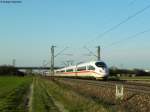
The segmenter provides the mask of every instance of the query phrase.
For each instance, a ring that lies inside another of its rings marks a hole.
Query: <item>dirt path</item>
[[[68,112],[61,103],[55,100],[49,92],[47,87],[44,82],[44,81],[38,79],[40,78],[34,78],[30,88],[30,92],[29,97],[30,95],[29,101],[29,105],[28,103],[29,107],[28,108],[29,112]]]
[[[63,107],[65,106],[53,98],[47,89],[45,84],[43,83],[42,82],[42,86],[45,90],[48,95],[52,100],[54,104],[58,109],[60,112],[70,112]]]
[[[32,112],[32,105],[33,97],[33,93],[34,83],[33,85],[34,82],[32,82],[31,86],[30,87],[29,100],[28,106],[29,110],[29,112]],[[34,79],[32,80],[34,81]]]
[[[53,101],[54,103],[58,108],[60,112],[70,112],[64,108],[64,105],[63,105],[52,97],[48,91],[47,92]]]

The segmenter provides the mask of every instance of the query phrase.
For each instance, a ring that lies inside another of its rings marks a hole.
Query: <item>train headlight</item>
[[[99,70],[99,72],[104,72],[101,70]]]

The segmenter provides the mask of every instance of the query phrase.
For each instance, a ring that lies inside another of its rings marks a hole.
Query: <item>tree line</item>
[[[110,68],[109,70],[110,74],[114,76],[118,74],[118,75],[123,76],[150,76],[150,72],[147,72],[141,69],[135,69],[131,70],[127,69],[119,69],[117,68],[113,69],[115,68]]]
[[[23,76],[26,74],[22,72],[17,69],[16,67],[7,65],[1,65],[0,68],[0,76]]]

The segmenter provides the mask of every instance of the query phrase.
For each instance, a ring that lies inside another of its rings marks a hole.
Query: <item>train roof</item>
[[[83,63],[76,65],[79,66],[83,66],[81,65],[85,66],[83,65],[95,64],[97,62],[101,62],[106,63],[103,61],[91,61],[89,62]]]
[[[76,67],[79,66],[84,66],[96,63],[97,62],[101,62],[106,63],[103,61],[91,61],[89,62],[82,63],[72,66],[70,66],[58,69],[59,70],[71,69]]]

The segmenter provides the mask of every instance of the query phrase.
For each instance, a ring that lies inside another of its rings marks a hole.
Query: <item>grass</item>
[[[27,110],[27,95],[29,91],[30,84],[32,81],[33,80],[29,77],[0,77],[0,111],[5,112],[26,112]]]
[[[136,76],[134,77],[120,77],[120,80],[132,80],[135,81],[133,80],[142,81],[150,81],[150,76]]]
[[[150,112],[149,109],[150,109],[149,106],[150,102],[149,97],[150,99],[149,94],[139,93],[132,92],[127,90],[128,89],[124,89],[124,99],[121,101],[116,100],[115,92],[115,86],[112,88],[108,86],[100,87],[102,86],[94,86],[86,83],[86,81],[73,81],[68,79],[68,81],[61,79],[57,79],[58,83],[63,86],[64,85],[76,92],[77,92],[83,96],[87,96],[85,97],[87,98],[91,97],[95,102],[100,104],[101,106],[102,104],[105,109],[106,107],[108,111],[117,112],[128,112],[133,111],[146,112]],[[148,111],[143,111],[143,110],[147,110]],[[144,83],[147,81],[142,82]],[[142,81],[140,81],[141,84]],[[137,78],[136,76],[135,78]],[[141,79],[141,77],[139,78]],[[146,76],[145,78],[147,78]],[[148,81],[147,82],[148,84]]]
[[[134,81],[150,81],[150,76],[134,76],[136,77],[123,76],[119,77],[115,76],[110,76],[109,75],[108,80],[116,81],[121,80]]]
[[[63,88],[68,88],[81,96],[89,100],[90,101],[94,102],[95,104],[100,106],[100,107],[105,109],[105,111],[113,112],[111,111],[115,110],[111,107],[114,106],[114,99],[112,98],[113,94],[112,90],[111,90],[108,88],[100,88],[96,86],[91,86],[85,83],[77,82],[79,83],[73,82],[75,81],[70,81],[70,82],[59,79],[60,80],[57,80],[58,85],[63,86],[65,87]],[[92,112],[94,111],[90,111],[88,112]],[[109,94],[110,96],[107,95]]]
[[[58,108],[56,107],[53,101],[50,96],[47,92],[47,91],[44,85],[43,86],[43,81],[38,78],[34,78],[33,85],[34,85],[33,88],[33,95],[32,108],[31,112],[59,112]]]
[[[69,87],[59,83],[52,80],[45,79],[41,77],[16,77],[10,76],[12,77],[0,77],[0,112],[107,112],[108,110],[103,106],[91,99],[81,95],[74,91],[69,88]]]
[[[52,96],[52,98],[54,102],[56,101],[63,105],[66,111],[67,110],[69,112],[107,112],[108,110],[101,105],[97,103],[92,100],[80,95],[66,87],[62,85],[61,86],[54,82],[46,79],[38,79],[41,84],[38,84],[40,85],[38,86],[43,85],[43,89],[44,87],[51,98]],[[37,95],[36,93],[35,95]]]

